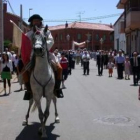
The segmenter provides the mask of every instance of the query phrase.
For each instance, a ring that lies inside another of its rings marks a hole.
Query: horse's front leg
[[[32,97],[29,101],[29,106],[25,119],[22,124],[23,125],[28,125],[28,121],[30,110],[32,106],[33,102],[33,98]]]
[[[38,113],[41,124],[41,128],[39,128],[39,133],[40,133],[43,135],[40,137],[45,138],[47,137],[46,132],[44,121],[44,115],[42,110],[41,105],[40,99],[36,99],[34,98],[36,105],[38,109]]]
[[[60,123],[59,114],[58,116],[57,107],[57,99],[55,95],[54,94],[52,99],[54,104],[55,112],[55,121],[56,123]]]

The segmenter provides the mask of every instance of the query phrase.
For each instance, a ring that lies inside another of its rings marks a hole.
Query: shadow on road
[[[41,140],[41,138],[38,134],[38,130],[40,126],[40,123],[34,123],[25,127],[24,128],[21,133],[17,136],[15,140]],[[51,123],[50,126],[46,126],[47,136],[46,140],[56,140],[58,136],[59,137],[61,136],[54,134],[52,134],[52,132],[55,127],[54,124],[56,123]]]
[[[138,87],[140,85],[136,84],[138,85],[131,84],[130,86]]]
[[[20,90],[16,90],[13,92],[20,92],[25,90],[18,89]]]
[[[15,84],[20,82],[17,81],[14,81],[12,82],[11,83]]]
[[[5,97],[9,96],[9,94],[5,94],[7,95],[3,94],[1,95],[0,96],[1,97]]]

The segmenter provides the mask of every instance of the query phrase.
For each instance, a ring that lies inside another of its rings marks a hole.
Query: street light
[[[104,40],[103,39],[102,37],[100,40],[101,48],[102,51],[102,45]]]
[[[29,11],[29,18],[30,16],[30,11],[34,9],[30,8]]]
[[[66,38],[68,42],[68,50],[69,48],[69,44],[70,36],[71,35],[67,34]]]

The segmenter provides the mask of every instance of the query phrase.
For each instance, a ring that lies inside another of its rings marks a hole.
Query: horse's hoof
[[[39,128],[38,133],[39,136],[43,135],[42,134],[42,130],[43,129]]]
[[[56,123],[60,123],[60,121],[59,117],[56,117],[55,122]]]
[[[47,137],[47,135],[45,134],[41,136],[42,139],[46,139]]]
[[[27,126],[28,124],[28,123],[25,119],[22,124],[23,126]]]

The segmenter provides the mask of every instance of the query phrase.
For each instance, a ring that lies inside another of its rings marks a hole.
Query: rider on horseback
[[[48,26],[45,27],[45,31],[44,29],[43,24],[42,26],[42,22],[43,18],[40,15],[36,14],[32,15],[29,19],[28,22],[30,22],[30,29],[32,29],[28,32],[26,34],[31,41],[32,43],[33,33],[34,35],[34,31],[37,27],[37,30],[41,32],[46,31],[44,33],[44,37],[46,38],[47,48],[48,52],[50,50],[54,43],[54,40],[52,36],[50,31],[48,30]],[[57,97],[59,97],[59,93],[60,91],[62,95],[62,91],[60,89],[61,80],[62,70],[59,66],[59,69],[56,62],[56,69],[57,67],[55,74],[57,73],[56,80],[55,90],[56,90]],[[23,78],[25,83],[26,89],[27,87],[26,97],[30,99],[32,95],[31,93],[30,80],[30,73],[31,73],[30,71],[26,71],[23,75]],[[31,56],[31,61],[33,61],[33,62],[30,63],[33,63],[34,62],[34,58],[33,54],[33,50],[32,50],[31,54],[30,58]],[[55,59],[55,57],[52,57],[49,53],[49,58],[51,59]],[[55,60],[50,60],[53,61],[53,65],[55,61]]]

